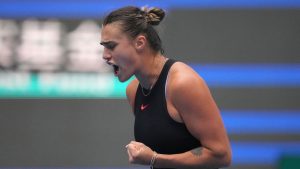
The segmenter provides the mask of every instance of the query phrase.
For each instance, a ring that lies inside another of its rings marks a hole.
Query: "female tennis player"
[[[161,40],[155,28],[164,18],[165,12],[160,8],[142,9],[135,7],[124,7],[111,12],[111,13],[105,17],[101,33],[101,43],[104,47],[103,59],[113,67],[115,76],[122,82],[126,81],[134,75],[136,77],[128,86],[126,92],[128,101],[132,108],[135,118],[134,129],[135,141],[131,141],[126,147],[130,163],[137,164],[148,165],[152,168],[197,168],[214,169],[229,166],[231,162],[231,150],[229,140],[218,108],[204,80],[190,67],[184,63],[166,57],[163,52]]]

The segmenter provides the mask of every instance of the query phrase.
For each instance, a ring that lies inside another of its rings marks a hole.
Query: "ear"
[[[147,41],[145,36],[143,35],[138,35],[135,39],[134,45],[137,51],[141,51],[144,50],[144,49],[146,46]]]

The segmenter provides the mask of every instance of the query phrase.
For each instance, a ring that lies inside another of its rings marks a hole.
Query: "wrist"
[[[150,164],[150,169],[153,169],[154,167],[154,166],[158,153],[157,154],[154,150],[153,152],[154,152],[151,159]]]

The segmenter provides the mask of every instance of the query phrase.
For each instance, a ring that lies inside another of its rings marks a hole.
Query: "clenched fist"
[[[127,146],[126,144],[127,151],[129,158],[129,162],[133,164],[149,165],[152,158],[155,153],[155,152],[148,147],[142,143],[134,141],[131,141]]]

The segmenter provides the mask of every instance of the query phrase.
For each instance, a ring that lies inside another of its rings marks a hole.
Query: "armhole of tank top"
[[[165,84],[165,92],[164,90],[165,94],[165,100],[164,101],[165,105],[165,109],[170,120],[171,121],[173,121],[171,122],[177,125],[186,125],[182,122],[178,122],[173,119],[169,113],[167,105],[167,85],[170,71],[168,71],[168,72]]]
[[[166,92],[167,88],[167,85],[170,72],[170,70],[173,65],[172,63],[172,65],[169,69],[167,73],[167,77],[165,82],[165,86],[164,90],[165,94],[165,102],[167,97],[167,90]],[[166,106],[167,106],[167,102],[166,102]],[[168,57],[167,62],[169,59]]]

